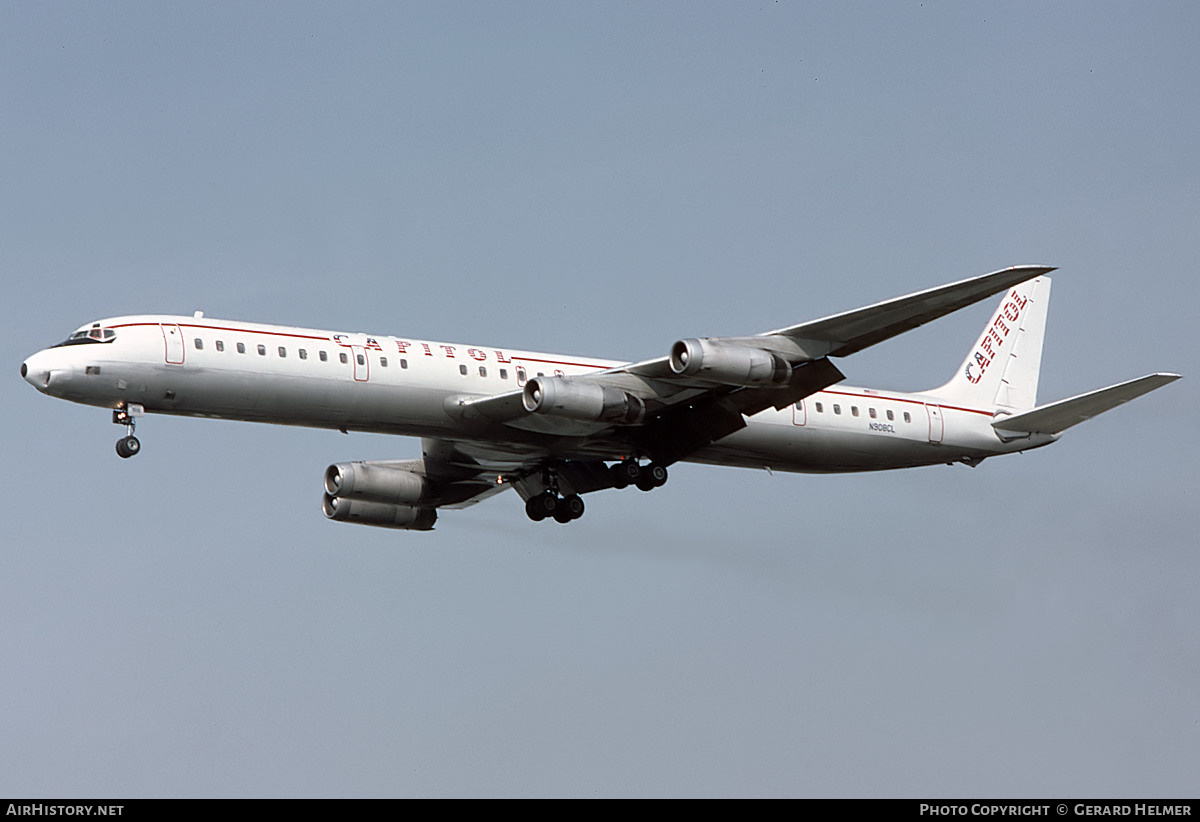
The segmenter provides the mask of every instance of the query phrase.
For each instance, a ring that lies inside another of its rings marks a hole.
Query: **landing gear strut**
[[[125,426],[127,434],[116,442],[116,453],[123,458],[129,458],[140,452],[140,442],[134,434],[135,424],[135,416],[139,408],[123,406],[113,411],[113,423]]]

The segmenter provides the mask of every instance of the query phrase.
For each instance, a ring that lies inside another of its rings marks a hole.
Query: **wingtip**
[[[1024,282],[1057,270],[1056,266],[1026,264],[1028,265],[1012,265],[992,272],[978,279],[991,279],[995,281],[1006,281],[1015,283]]]

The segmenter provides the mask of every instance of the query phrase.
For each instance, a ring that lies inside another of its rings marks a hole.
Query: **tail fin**
[[[1051,282],[1049,277],[1040,276],[1014,287],[1007,292],[990,321],[953,378],[943,386],[929,393],[952,402],[1012,412],[1026,411],[1035,407]]]

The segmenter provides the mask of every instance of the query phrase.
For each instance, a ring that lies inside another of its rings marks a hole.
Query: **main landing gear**
[[[633,485],[644,491],[649,491],[662,486],[667,481],[668,475],[665,467],[656,463],[641,465],[635,460],[623,460],[610,467],[614,487],[620,489]]]
[[[123,458],[129,458],[140,452],[140,442],[134,434],[135,424],[135,417],[139,410],[137,407],[123,406],[113,411],[113,424],[125,425],[127,434],[116,442],[116,453]]]
[[[530,519],[536,522],[552,517],[558,522],[564,524],[580,517],[584,512],[585,507],[582,498],[577,494],[560,497],[554,492],[549,490],[532,497],[526,502],[526,512]]]
[[[545,490],[530,497],[525,506],[528,517],[535,522],[550,518],[560,523],[566,523],[579,518],[584,513],[585,505],[580,495],[576,493],[560,496],[558,488],[559,479],[554,469],[548,469],[543,481]],[[634,485],[645,492],[661,486],[667,481],[667,469],[658,463],[640,464],[635,458],[616,463],[608,468],[611,486],[619,489]],[[610,486],[602,481],[586,490],[598,490]]]

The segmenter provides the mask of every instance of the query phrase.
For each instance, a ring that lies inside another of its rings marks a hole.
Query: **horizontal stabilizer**
[[[1180,378],[1177,374],[1160,373],[1149,375],[1042,406],[1021,414],[999,418],[991,424],[1002,436],[1032,434],[1056,434]]]

